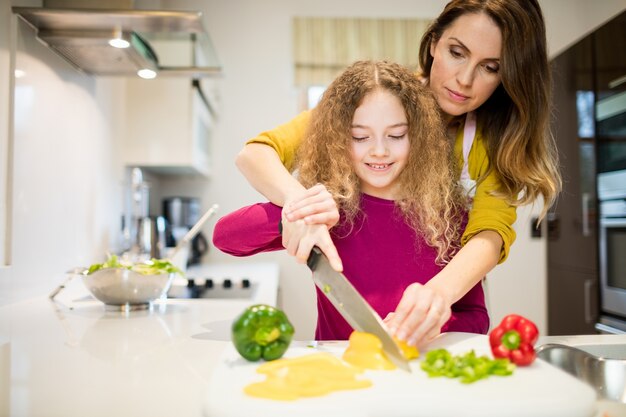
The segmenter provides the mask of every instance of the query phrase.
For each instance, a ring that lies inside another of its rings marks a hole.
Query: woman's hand
[[[323,184],[318,184],[293,197],[289,197],[285,203],[283,213],[287,220],[291,221],[302,220],[307,224],[325,224],[329,230],[339,221],[339,213],[336,203],[331,194]]]
[[[390,330],[391,334],[411,345],[418,346],[424,345],[440,334],[442,326],[447,322],[451,315],[451,304],[442,293],[431,287],[417,283],[413,283],[407,287],[395,311],[387,316],[384,320]]]
[[[282,244],[290,255],[295,256],[299,263],[306,263],[313,247],[318,246],[327,257],[334,270],[342,271],[343,267],[336,249],[332,241],[328,227],[324,224],[307,224],[304,220],[288,221],[283,210],[282,223]]]
[[[406,289],[394,313],[390,314],[384,319],[392,334],[411,345],[416,345],[420,346],[430,341],[440,333],[441,329],[451,316],[451,306],[461,298],[489,272],[494,268],[499,259],[503,241],[500,235],[496,231],[486,230],[478,233],[467,242],[444,268],[424,285],[416,283],[409,285]]]
[[[318,246],[327,257],[334,270],[341,272],[344,268],[328,231],[339,221],[339,213],[335,201],[324,185],[318,184],[302,192],[287,198],[282,214],[283,228],[283,237],[282,242],[289,254],[296,257],[298,262],[305,263],[313,246]]]

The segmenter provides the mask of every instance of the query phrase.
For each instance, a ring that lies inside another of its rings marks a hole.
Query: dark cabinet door
[[[575,334],[594,333],[594,326],[598,316],[597,307],[598,266],[597,255],[595,144],[593,108],[594,104],[593,39],[590,35],[553,60],[554,104],[552,129],[559,149],[564,186],[555,208],[550,212],[548,223],[548,334]]]
[[[593,33],[594,43],[594,57],[596,97],[596,138],[601,143],[622,142],[626,140],[626,25],[626,12],[623,12],[606,24],[599,28]],[[619,153],[615,155],[605,151],[606,161],[600,161],[602,166],[607,161],[608,167],[601,167],[602,172],[617,169],[626,169],[626,154],[622,148],[613,147]]]
[[[548,271],[552,278],[548,282],[548,293],[553,302],[549,304],[548,313],[548,334],[553,335],[565,335],[588,334],[596,333],[594,326],[598,319],[598,281],[597,272],[590,273],[576,269],[551,266]]]

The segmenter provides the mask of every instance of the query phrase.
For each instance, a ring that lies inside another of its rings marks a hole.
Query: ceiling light
[[[116,27],[113,31],[113,33],[112,37],[108,42],[110,46],[117,48],[124,49],[130,47],[130,43],[129,41],[125,39],[124,34],[121,29],[120,27]]]
[[[113,47],[122,49],[130,47],[130,43],[124,39],[120,38],[113,38],[108,41],[108,43]]]
[[[138,76],[144,79],[152,79],[156,77],[156,72],[150,69],[145,68],[140,70],[137,73]]]

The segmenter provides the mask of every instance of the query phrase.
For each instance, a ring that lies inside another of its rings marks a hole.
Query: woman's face
[[[351,129],[352,140],[351,155],[356,174],[361,181],[361,191],[372,196],[392,200],[396,198],[397,185],[396,181],[407,162],[410,146],[408,135],[408,123],[404,108],[399,98],[385,90],[376,90],[366,96],[361,104],[354,113]]]
[[[443,112],[451,116],[458,116],[478,108],[488,99],[501,82],[500,69],[500,59],[502,47],[502,35],[500,30],[497,26],[486,14],[480,13],[464,14],[458,18],[443,32],[441,39],[431,44],[430,53],[433,59],[429,80],[430,85]]]

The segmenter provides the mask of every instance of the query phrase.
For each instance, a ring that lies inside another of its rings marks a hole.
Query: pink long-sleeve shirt
[[[341,224],[332,229],[332,238],[344,265],[344,274],[367,301],[383,318],[395,310],[406,287],[415,282],[424,284],[440,271],[442,267],[435,264],[436,250],[431,247],[408,226],[392,201],[362,194],[361,205],[363,214],[351,228]],[[213,245],[224,252],[236,256],[248,256],[261,252],[284,249],[278,225],[281,218],[281,207],[268,203],[259,203],[240,209],[221,218],[216,224],[213,236]],[[479,282],[463,297],[452,306],[452,315],[441,331],[458,331],[487,334],[489,322],[482,286]],[[343,340],[348,338],[352,329],[321,291],[317,289],[318,318],[316,332],[316,340]]]

